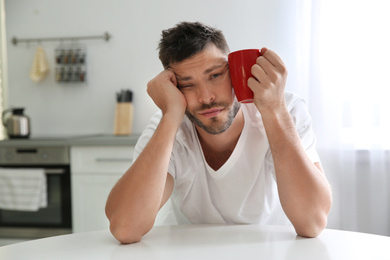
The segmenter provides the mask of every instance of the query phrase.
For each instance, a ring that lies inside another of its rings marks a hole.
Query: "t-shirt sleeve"
[[[138,140],[135,146],[133,158],[133,162],[136,160],[147,144],[153,135],[160,121],[162,116],[161,111],[155,113],[150,120],[150,122],[146,128],[144,130]]]
[[[290,114],[296,127],[299,136],[301,141],[301,143],[307,154],[313,163],[316,162],[320,162],[319,156],[316,150],[316,138],[313,129],[312,123],[312,119],[308,111],[307,107],[305,103],[302,99],[298,99],[294,104],[290,111]]]
[[[173,178],[174,179],[175,179],[176,173],[175,162],[174,164],[175,153],[172,153],[171,155],[170,162],[168,168],[168,172]]]
[[[147,144],[153,135],[157,128],[161,120],[162,116],[161,110],[153,115],[148,125],[144,130],[138,140],[135,146],[133,157],[133,162],[136,160]],[[170,163],[168,168],[168,172],[173,176],[171,177],[175,177],[174,174],[175,173],[173,161],[173,155],[171,155]]]

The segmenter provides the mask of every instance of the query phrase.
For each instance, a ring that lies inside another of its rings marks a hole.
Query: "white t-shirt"
[[[275,177],[275,172],[271,153],[260,113],[253,104],[241,104],[245,122],[242,133],[233,152],[225,164],[216,171],[211,168],[205,160],[195,127],[186,116],[177,132],[168,171],[173,177],[175,184],[171,198],[161,210],[157,219],[157,224],[269,224],[282,225],[290,223],[287,218],[280,204]],[[316,139],[313,133],[311,118],[308,112],[304,101],[292,93],[286,92],[285,97],[288,108],[301,139],[302,144],[308,155],[313,162],[319,162],[319,158],[315,148]],[[152,117],[151,122],[142,134],[137,143],[134,158],[138,156],[153,134],[163,114],[159,112]]]

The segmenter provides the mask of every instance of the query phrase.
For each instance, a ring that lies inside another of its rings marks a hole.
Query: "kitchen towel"
[[[30,73],[30,77],[32,81],[37,82],[38,82],[44,79],[48,73],[49,72],[49,68],[44,50],[40,45],[35,52],[33,63],[32,66]]]
[[[30,168],[0,168],[0,209],[24,211],[36,211],[47,206],[47,182],[44,169]]]

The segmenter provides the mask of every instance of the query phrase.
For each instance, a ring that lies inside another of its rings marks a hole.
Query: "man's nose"
[[[210,88],[207,84],[204,84],[199,87],[199,95],[198,93],[199,98],[199,102],[202,103],[206,104],[210,103],[215,100],[215,94]]]

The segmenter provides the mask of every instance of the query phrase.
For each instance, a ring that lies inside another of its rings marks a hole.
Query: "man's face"
[[[171,64],[171,67],[176,76],[179,88],[186,99],[187,103],[186,115],[197,127],[202,129],[211,134],[217,134],[222,133],[228,129],[232,123],[236,115],[240,108],[240,105],[235,98],[230,79],[226,53],[224,55],[215,45],[210,45],[204,50],[190,58],[178,63]]]

